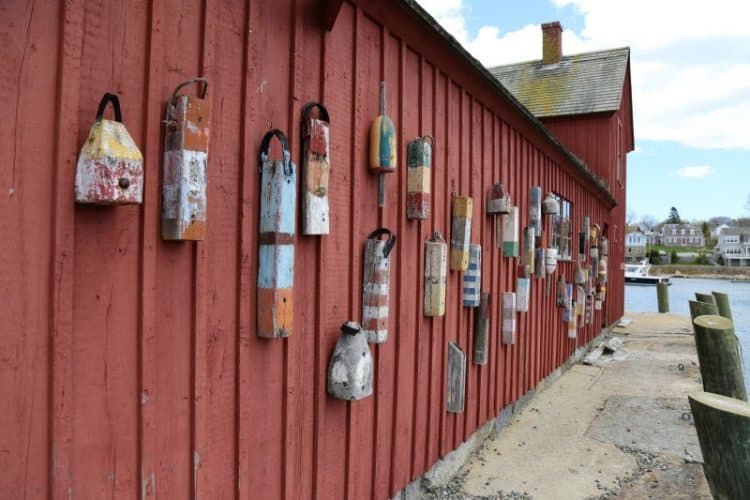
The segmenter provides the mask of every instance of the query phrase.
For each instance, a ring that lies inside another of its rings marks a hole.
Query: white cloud
[[[699,165],[695,166],[687,166],[680,168],[675,171],[673,175],[681,177],[694,178],[702,178],[711,175],[714,171],[713,167],[706,165]]]
[[[750,3],[745,0],[715,0],[711,2],[686,2],[678,0],[549,0],[557,7],[573,6],[582,14],[584,28],[578,34],[569,29],[563,31],[563,52],[567,54],[624,46],[631,46],[631,66],[636,139],[669,140],[699,148],[750,149],[750,135],[746,131],[746,118],[750,110],[750,28],[747,23],[750,12]],[[469,34],[463,14],[472,0],[420,0],[421,4],[475,56],[485,65],[490,66],[541,58],[541,31],[538,25],[528,25],[510,32],[503,32],[498,26],[484,25],[473,35]]]

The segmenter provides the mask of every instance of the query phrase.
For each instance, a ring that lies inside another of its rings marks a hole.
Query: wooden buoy
[[[717,500],[733,500],[750,498],[750,403],[710,392],[696,392],[688,396],[704,462],[703,469],[713,497]]]
[[[365,244],[363,267],[362,311],[362,326],[369,343],[382,343],[386,341],[388,336],[390,267],[390,254],[396,242],[396,235],[386,228],[379,228],[369,235]],[[386,240],[380,238],[386,236]]]
[[[330,168],[330,120],[327,110],[322,104],[315,102],[310,102],[303,107],[301,124],[303,191],[303,234],[308,235],[322,235],[329,234],[330,228],[329,188]],[[310,115],[314,109],[318,109],[318,117],[314,118]]]
[[[517,312],[528,312],[529,306],[530,294],[531,280],[528,278],[519,277],[517,280]]]
[[[210,127],[210,102],[207,98],[208,81],[204,78],[198,78],[181,83],[174,91],[166,106],[163,171],[162,236],[163,240],[201,240],[205,239],[207,201],[206,196],[207,168]],[[200,97],[177,94],[184,86],[200,83]]]
[[[658,311],[660,313],[669,313],[668,283],[657,283],[656,289],[657,293]]]
[[[453,196],[452,203],[451,243],[450,262],[450,269],[456,271],[464,271],[468,268],[469,260],[469,248],[471,237],[472,211],[473,205],[471,197]]]
[[[482,250],[481,245],[475,244],[471,244],[469,250],[469,262],[468,267],[464,273],[463,278],[463,306],[472,308],[479,307],[480,303],[481,271],[482,259]]]
[[[88,136],[81,149],[77,161],[75,179],[75,199],[76,203],[105,205],[120,204],[142,204],[143,182],[143,156],[122,122],[122,118],[118,95],[105,93],[100,102],[96,117]],[[103,119],[106,106],[112,103],[115,120]]]
[[[502,215],[502,221],[503,257],[519,257],[519,208],[514,206],[510,208],[509,213]]]
[[[732,316],[729,298],[728,294],[719,292],[712,292],[716,306],[717,306],[719,315],[732,321]]]
[[[466,356],[464,352],[457,343],[451,341],[448,346],[447,401],[447,412],[460,413],[464,411],[465,400],[466,370]]]
[[[542,215],[559,215],[560,209],[560,204],[557,198],[554,194],[550,192],[546,196],[542,203]]]
[[[546,274],[546,249],[543,247],[538,247],[535,249],[534,270],[534,277],[540,279],[544,279]]]
[[[370,172],[379,176],[379,186],[378,201],[379,207],[385,207],[385,174],[394,173],[397,166],[397,155],[396,134],[395,127],[392,121],[386,114],[386,85],[383,80],[380,87],[380,114],[373,123],[370,130]]]
[[[535,229],[530,226],[523,229],[523,247],[521,263],[523,277],[529,277],[535,271]]]
[[[495,243],[498,248],[503,248],[502,219],[502,215],[510,213],[511,206],[510,197],[505,191],[504,186],[498,182],[493,185],[487,192],[486,209],[487,214],[494,217],[495,239]]]
[[[425,264],[424,315],[430,317],[443,316],[445,313],[446,289],[447,279],[447,245],[440,232],[435,231],[431,239],[425,243]]]
[[[558,256],[558,249],[550,247],[551,248],[546,248],[544,261],[545,267],[545,272],[547,275],[551,275],[555,272],[557,268]]]
[[[490,294],[482,291],[479,306],[475,309],[474,320],[474,334],[473,363],[479,365],[486,365],[488,357],[489,325],[489,304]]]
[[[431,198],[431,169],[434,141],[431,136],[425,136],[411,141],[407,146],[407,219],[428,219],[430,214]]]
[[[516,294],[512,292],[503,292],[502,297],[502,343],[507,345],[515,343],[516,323]]]
[[[541,209],[542,195],[541,187],[537,186],[533,186],[530,191],[529,200],[529,226],[534,229],[536,237],[541,237],[542,231],[542,213]]]
[[[742,400],[747,402],[747,396],[742,369],[742,362],[739,350],[738,340],[735,335],[732,321],[717,315],[704,315],[696,317],[693,323],[696,346],[703,383],[704,390]]]
[[[261,190],[260,197],[260,229],[259,242],[257,314],[258,327],[257,336],[267,338],[286,337],[291,334],[293,321],[294,252],[296,201],[296,167],[292,161],[286,136],[280,131],[275,129],[268,132],[263,138],[260,149]],[[269,154],[270,142],[275,136],[280,143],[282,152],[282,160],[271,160]]]

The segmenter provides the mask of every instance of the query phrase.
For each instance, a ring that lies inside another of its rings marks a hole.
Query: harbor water
[[[672,278],[672,284],[669,288],[669,307],[671,313],[689,315],[688,300],[695,300],[695,292],[710,293],[714,291],[726,293],[729,295],[732,314],[735,325],[735,332],[739,338],[742,351],[746,387],[750,388],[750,283],[744,282],[732,282],[728,280],[677,278]],[[656,286],[638,285],[631,285],[627,284],[625,292],[625,318],[628,312],[658,312],[657,303]]]

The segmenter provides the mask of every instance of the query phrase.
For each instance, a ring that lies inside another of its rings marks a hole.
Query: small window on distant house
[[[685,230],[684,228],[680,230],[680,233],[683,237],[685,234]]]
[[[692,229],[691,227],[690,231],[690,235],[693,236],[694,236],[695,232],[695,229]]]
[[[572,232],[571,215],[572,211],[571,202],[559,195],[555,194],[555,198],[560,202],[560,212],[553,220],[552,247],[558,249],[558,258],[564,260],[572,260]]]
[[[672,235],[675,236],[677,235],[677,230],[675,229],[672,230]]]

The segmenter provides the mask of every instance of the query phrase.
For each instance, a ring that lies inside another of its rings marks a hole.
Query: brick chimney
[[[557,64],[560,60],[562,55],[562,27],[559,21],[541,24],[543,43],[542,65]]]

